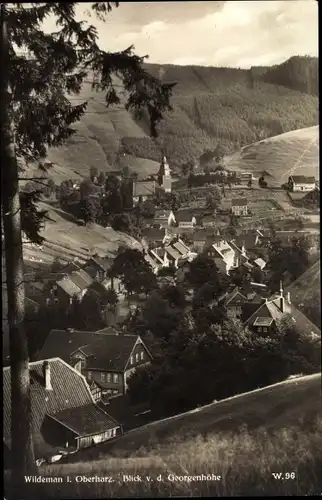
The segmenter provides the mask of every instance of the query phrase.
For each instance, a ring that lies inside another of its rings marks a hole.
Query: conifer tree
[[[33,471],[34,459],[31,436],[31,425],[28,348],[24,327],[24,300],[22,230],[31,241],[41,242],[40,230],[45,214],[37,212],[36,205],[40,195],[38,191],[23,194],[19,188],[19,177],[29,164],[37,164],[40,172],[46,170],[44,162],[49,147],[58,147],[75,132],[73,124],[81,118],[86,109],[86,102],[73,106],[68,97],[79,92],[86,78],[93,80],[93,89],[106,92],[106,106],[120,102],[115,83],[116,77],[121,81],[127,96],[126,108],[139,117],[144,112],[148,113],[152,137],[157,135],[156,127],[164,112],[171,109],[169,102],[173,84],[163,84],[144,69],[143,64],[145,58],[136,56],[132,46],[123,51],[115,53],[107,52],[100,48],[96,28],[84,21],[78,21],[76,15],[77,2],[48,3],[1,4],[1,140],[2,180],[2,210],[8,296],[8,317],[10,337],[12,412],[11,452],[14,458],[12,471],[15,488],[13,498],[24,498],[25,485],[24,476]],[[102,19],[106,18],[111,9],[118,6],[118,2],[98,2],[91,4],[91,10]],[[44,32],[42,23],[50,15],[56,19],[56,32],[49,34]],[[42,178],[38,176],[37,181],[41,187]]]

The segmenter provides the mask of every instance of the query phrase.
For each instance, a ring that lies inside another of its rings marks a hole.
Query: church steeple
[[[158,181],[160,185],[165,191],[166,192],[171,192],[171,183],[172,185],[171,173],[170,169],[166,156],[163,156],[160,166],[159,172],[158,175]]]

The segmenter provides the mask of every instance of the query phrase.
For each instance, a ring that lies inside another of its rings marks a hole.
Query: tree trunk
[[[27,340],[24,329],[24,311],[25,303],[20,208],[18,181],[18,167],[16,159],[14,141],[14,130],[10,110],[11,93],[9,88],[8,67],[8,44],[7,27],[5,17],[5,4],[1,5],[1,135],[2,183],[2,207],[5,251],[9,333],[11,378],[11,437],[12,471],[11,479],[12,498],[27,498],[24,494],[26,487],[24,476],[36,471],[31,433],[31,419],[29,363]]]

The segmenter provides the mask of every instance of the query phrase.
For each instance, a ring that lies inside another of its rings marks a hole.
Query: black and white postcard
[[[1,3],[1,200],[3,344],[4,496],[6,500],[282,496],[320,495],[322,434],[321,401],[320,207],[318,97],[318,2],[314,0],[231,1],[71,2]]]

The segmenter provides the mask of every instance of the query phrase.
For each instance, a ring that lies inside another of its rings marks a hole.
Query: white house
[[[239,252],[232,247],[226,240],[221,240],[214,243],[209,247],[206,252],[208,256],[213,258],[218,269],[222,272],[228,275],[231,269],[239,267],[241,260]]]
[[[196,218],[191,211],[181,210],[183,211],[178,211],[176,214],[176,219],[179,228],[188,228],[193,229],[197,222]]]
[[[231,202],[231,212],[236,216],[246,216],[248,213],[248,208],[247,199],[243,198],[238,198],[240,199],[232,199]]]
[[[316,181],[314,176],[293,175],[289,177],[288,184],[290,191],[295,192],[307,192],[315,190],[316,186]]]

